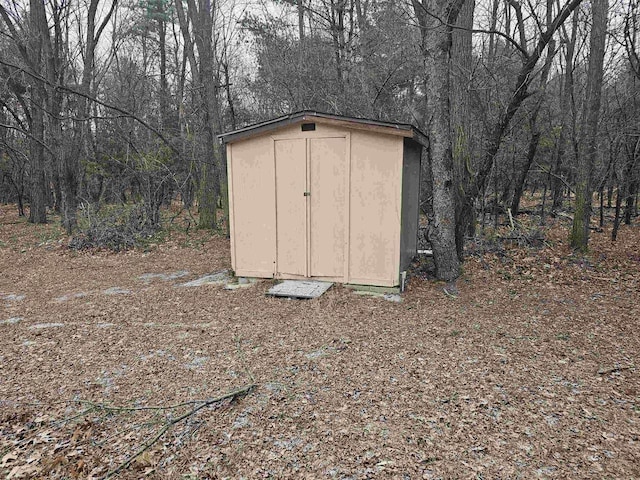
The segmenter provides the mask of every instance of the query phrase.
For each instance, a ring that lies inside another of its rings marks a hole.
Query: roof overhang
[[[361,118],[343,116],[311,111],[301,111],[263,122],[258,123],[216,136],[220,142],[227,144],[263,134],[289,126],[301,123],[310,122],[358,130],[362,130],[412,139],[424,147],[428,147],[429,143],[427,136],[415,127],[409,124],[386,122]]]

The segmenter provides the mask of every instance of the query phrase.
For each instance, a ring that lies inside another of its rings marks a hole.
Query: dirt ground
[[[338,285],[317,300],[301,301],[265,297],[270,281],[230,291],[221,286],[179,287],[181,283],[230,267],[227,240],[212,235],[174,232],[164,241],[141,250],[116,254],[70,252],[57,225],[33,226],[16,217],[13,206],[0,206],[0,474],[8,478],[103,478],[147,446],[146,450],[115,475],[121,478],[324,478],[347,479],[640,478],[640,334],[640,227],[622,227],[617,244],[610,243],[609,232],[593,233],[589,257],[571,255],[566,245],[567,223],[546,230],[547,245],[537,250],[512,246],[468,258],[456,297],[443,293],[443,284],[414,277],[400,303],[358,295]],[[248,391],[218,402],[198,403],[244,388]],[[143,276],[152,273],[175,274],[170,278]]]

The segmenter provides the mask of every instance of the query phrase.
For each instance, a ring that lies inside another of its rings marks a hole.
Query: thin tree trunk
[[[572,29],[570,38],[566,38],[566,33],[564,41],[566,45],[565,62],[565,70],[563,78],[563,86],[561,90],[560,107],[561,127],[558,142],[557,153],[554,164],[552,182],[552,195],[553,199],[552,212],[557,212],[562,208],[563,192],[564,186],[561,180],[562,167],[565,162],[564,158],[567,151],[567,130],[571,129],[571,139],[575,136],[574,126],[573,122],[569,123],[567,117],[571,114],[570,110],[571,100],[574,94],[574,81],[573,68],[574,56],[578,27],[578,14],[574,12],[572,18]]]
[[[304,43],[305,34],[304,21],[304,7],[303,0],[297,0],[298,27],[299,40],[301,44]]]
[[[521,169],[515,184],[511,207],[511,212],[514,217],[519,214],[520,204],[525,182],[529,172],[530,168],[534,161],[541,133],[536,123],[539,109],[536,109],[531,119],[530,119],[531,135],[524,164]]]
[[[590,38],[590,49],[587,84],[586,114],[584,118],[585,146],[585,153],[578,163],[574,218],[571,233],[569,238],[571,247],[579,251],[586,251],[588,246],[590,217],[592,206],[592,182],[593,170],[597,154],[598,139],[597,139],[603,77],[603,66],[607,25],[608,0],[593,0],[592,5],[593,22]]]
[[[604,188],[601,186],[599,190],[599,227],[601,230],[604,226]]]
[[[85,47],[81,82],[78,89],[81,94],[77,99],[77,117],[74,122],[72,146],[68,155],[64,155],[59,161],[59,174],[61,182],[62,217],[65,230],[70,233],[77,227],[77,210],[82,172],[80,157],[90,158],[93,150],[92,145],[89,115],[92,106],[87,97],[91,95],[91,85],[94,79],[95,53],[96,47],[100,37],[111,18],[118,4],[118,0],[112,0],[110,8],[100,25],[96,26],[96,17],[100,0],[91,0],[88,10],[87,17]]]
[[[547,46],[547,53],[540,80],[540,89],[539,98],[530,119],[531,138],[528,147],[526,159],[516,184],[511,207],[511,212],[513,216],[517,216],[519,212],[521,197],[524,189],[524,185],[531,166],[535,158],[540,138],[542,134],[540,127],[537,120],[542,106],[553,59],[555,56],[555,41],[552,37]],[[552,4],[551,0],[547,0],[546,20],[547,28],[550,28],[553,20],[552,15]],[[518,16],[519,24],[522,25],[521,12]],[[524,27],[521,27],[522,37],[524,37]],[[545,182],[545,192],[547,187]]]
[[[620,214],[622,199],[621,189],[619,184],[617,191],[615,207],[614,222],[612,233],[612,241],[616,241],[619,229],[620,223]]]
[[[167,65],[166,42],[166,22],[164,9],[159,14],[157,22],[159,41],[160,65],[159,64],[160,74],[160,97],[161,131],[166,132],[175,128],[171,119],[170,106],[170,95],[167,77]],[[163,8],[164,2],[158,2],[159,7]]]
[[[625,210],[624,221],[625,225],[631,225],[631,221],[634,208],[634,200],[636,189],[635,181],[629,185],[629,187],[627,190]]]

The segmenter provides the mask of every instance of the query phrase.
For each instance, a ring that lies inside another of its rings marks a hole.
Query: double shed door
[[[346,277],[345,256],[348,238],[348,136],[317,137],[274,139],[276,190],[276,276],[327,277]]]

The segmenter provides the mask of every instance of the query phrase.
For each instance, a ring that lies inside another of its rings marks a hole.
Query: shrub
[[[156,234],[160,226],[147,211],[143,204],[128,206],[114,207],[97,211],[94,207],[84,204],[80,210],[79,221],[80,228],[78,233],[72,238],[68,247],[75,250],[92,249],[107,249],[115,251],[127,250],[143,244]]]

